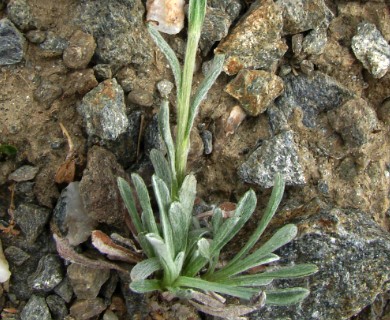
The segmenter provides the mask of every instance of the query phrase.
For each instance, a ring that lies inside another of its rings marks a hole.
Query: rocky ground
[[[390,265],[389,181],[390,177],[390,8],[386,0],[357,1],[337,0],[210,0],[197,61],[196,86],[202,78],[215,49],[226,54],[224,70],[201,107],[192,136],[190,167],[197,177],[199,202],[210,204],[235,201],[250,187],[257,191],[259,203],[254,219],[258,219],[269,197],[275,171],[281,171],[288,185],[279,211],[269,230],[291,221],[299,226],[299,237],[279,251],[285,263],[312,262],[319,266],[319,273],[305,279],[275,282],[271,286],[282,287],[294,283],[311,289],[311,294],[301,305],[290,307],[267,307],[251,315],[251,319],[333,319],[390,320],[389,287]],[[116,253],[120,263],[106,259],[91,244],[91,231],[99,229],[112,237],[106,239],[102,233],[93,232],[92,242],[103,239],[112,248],[116,243],[129,244],[126,214],[116,186],[116,179],[137,171],[148,181],[152,172],[149,157],[151,148],[163,148],[157,129],[156,115],[162,98],[168,97],[173,107],[176,100],[172,74],[163,55],[152,42],[144,26],[145,0],[0,0],[0,214],[2,246],[12,274],[10,280],[0,285],[0,312],[3,319],[194,319],[205,316],[176,301],[166,302],[157,295],[145,297],[132,293],[128,287],[129,253]],[[184,59],[185,30],[176,36],[164,36],[180,58]],[[233,253],[248,238],[244,231],[231,247]]]

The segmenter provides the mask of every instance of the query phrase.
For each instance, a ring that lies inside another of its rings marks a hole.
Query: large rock
[[[287,185],[301,185],[305,183],[305,178],[303,172],[302,166],[299,161],[298,152],[298,148],[293,139],[293,131],[285,131],[268,140],[264,141],[262,145],[251,154],[246,162],[241,165],[238,172],[241,179],[246,182],[249,183],[257,184],[265,188],[272,187],[276,173],[280,173],[285,181]]]
[[[125,132],[128,126],[128,119],[125,112],[126,108],[124,98],[124,94],[122,89],[115,79],[111,79],[103,82],[93,89],[83,97],[81,105],[77,109],[83,117],[86,125],[87,132],[90,138],[96,136],[104,140],[114,140],[121,134]]]
[[[105,63],[115,65],[127,65],[131,63],[140,64],[149,64],[152,60],[154,50],[151,39],[146,30],[144,23],[144,7],[141,0],[132,0],[92,1],[82,0],[76,10],[79,14],[76,23],[85,31],[93,35],[96,40],[97,46],[95,53],[98,63]]]
[[[126,175],[123,169],[118,163],[112,153],[98,146],[94,146],[89,150],[87,166],[83,173],[83,177],[79,185],[82,202],[84,203],[86,211],[91,219],[102,223],[122,225],[126,211],[117,186],[117,178],[120,177],[126,178]]]
[[[28,301],[21,313],[20,318],[22,320],[52,320],[52,318],[44,297],[33,295]]]
[[[25,40],[23,36],[10,20],[6,18],[0,20],[0,65],[9,65],[19,63],[23,59],[24,55],[24,50]]]
[[[216,52],[222,52],[226,54],[226,58],[224,67],[224,71],[230,75],[238,73],[242,68],[250,68],[270,70],[274,69],[277,63],[287,50],[287,46],[281,38],[283,25],[282,8],[270,0],[266,0],[259,4],[255,3],[248,12],[238,23],[232,31],[219,45],[216,49]]]
[[[373,302],[376,296],[386,290],[386,284],[390,276],[390,235],[379,227],[367,214],[356,210],[331,208],[319,203],[312,203],[306,207],[297,209],[295,213],[304,212],[306,216],[292,221],[298,225],[299,234],[294,241],[282,247],[277,253],[282,259],[279,264],[312,263],[318,266],[319,272],[307,278],[292,280],[275,281],[270,287],[280,287],[301,286],[309,288],[312,293],[300,304],[287,307],[268,306],[252,315],[252,319],[285,319],[287,314],[290,320],[339,320],[348,319]],[[290,214],[295,215],[293,211],[282,215]]]

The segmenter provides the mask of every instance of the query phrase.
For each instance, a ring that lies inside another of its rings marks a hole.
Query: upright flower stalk
[[[200,0],[196,1],[190,1],[188,20],[189,20],[187,45],[181,85],[178,91],[177,104],[177,113],[178,117],[177,124],[176,149],[176,170],[179,186],[181,185],[186,173],[186,167],[190,144],[190,134],[191,128],[188,127],[190,112],[191,93],[196,54],[206,11],[206,0]]]

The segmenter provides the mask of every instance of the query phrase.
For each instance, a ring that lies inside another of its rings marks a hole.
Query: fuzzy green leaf
[[[153,26],[152,24],[148,23],[147,26],[149,33],[156,44],[163,53],[167,59],[172,69],[173,74],[175,79],[176,88],[180,88],[181,84],[181,69],[180,64],[173,50],[161,35]]]
[[[134,281],[130,283],[130,289],[135,292],[140,293],[145,293],[154,291],[158,290],[162,290],[162,288],[160,284],[160,282],[161,281],[152,279],[153,280],[140,280]]]
[[[211,248],[211,254],[218,252],[238,233],[243,226],[248,220],[252,214],[256,206],[257,199],[255,194],[253,190],[247,191],[238,203],[233,217],[229,218],[222,224],[214,238]]]
[[[223,214],[221,209],[220,208],[216,208],[213,213],[213,215],[211,221],[212,226],[213,230],[213,234],[217,234],[219,229],[221,226],[223,222]]]
[[[172,187],[172,177],[170,168],[168,163],[163,154],[160,150],[154,149],[152,149],[150,153],[150,159],[153,165],[154,170],[156,175],[165,182],[165,183],[170,191]]]
[[[163,180],[153,174],[152,179],[152,183],[157,203],[159,208],[160,216],[160,221],[163,235],[165,243],[167,246],[171,256],[173,257],[175,253],[175,250],[173,242],[171,225],[168,218],[168,210],[171,200],[168,188]]]
[[[118,177],[117,181],[119,190],[122,198],[128,211],[132,221],[136,229],[137,233],[137,234],[145,231],[142,224],[138,211],[137,211],[131,188],[130,187],[128,183],[123,178],[119,177]]]
[[[168,247],[162,238],[156,234],[149,233],[145,236],[154,249],[155,253],[159,260],[164,271],[164,277],[163,281],[164,287],[171,285],[178,275],[176,267]]]
[[[183,212],[187,218],[187,222],[188,228],[191,222],[193,206],[194,206],[194,202],[196,197],[196,188],[197,182],[195,176],[191,174],[190,174],[185,177],[185,178],[179,192],[179,199],[181,204],[183,208]]]
[[[177,189],[178,189],[176,176],[175,159],[175,148],[170,128],[169,119],[169,108],[167,100],[163,100],[160,109],[158,116],[159,130],[163,140],[167,149],[168,162],[171,169],[172,185],[171,189],[172,197],[173,199],[176,195]]]
[[[142,280],[145,279],[151,275],[155,272],[162,269],[161,265],[158,258],[149,258],[138,263],[133,267],[130,273],[130,274],[132,281]]]
[[[138,234],[137,239],[144,253],[148,258],[152,258],[155,257],[155,254],[153,249],[151,245],[147,239],[146,240],[146,236],[147,232],[143,232]]]
[[[278,289],[279,290],[266,291],[266,304],[271,305],[275,305],[282,306],[294,304],[298,303],[305,299],[310,293],[311,292],[307,289],[299,287],[292,287],[294,288]]]
[[[202,279],[197,278],[180,276],[177,279],[174,284],[177,287],[184,287],[198,289],[206,291],[210,291],[233,296],[249,300],[252,296],[258,292],[258,290],[246,288],[242,288],[223,284],[219,283],[210,282]]]
[[[173,202],[170,207],[168,215],[170,223],[171,223],[175,252],[179,252],[185,249],[187,244],[188,226],[185,213],[184,215],[182,206],[180,202]]]
[[[221,282],[231,285],[246,286],[260,286],[264,282],[268,285],[267,281],[271,282],[274,279],[289,279],[303,277],[310,275],[318,271],[317,267],[312,264],[302,264],[293,266],[283,267],[276,270],[268,271],[256,274],[239,276],[227,279]]]
[[[211,258],[210,251],[210,245],[209,241],[204,238],[201,238],[198,242],[197,244],[199,252],[200,255],[208,260],[212,259]]]
[[[227,278],[234,275],[245,271],[257,265],[257,263],[262,257],[266,256],[289,242],[294,239],[297,233],[297,226],[289,224],[280,229],[262,246],[254,252],[245,258],[223,268],[212,275],[212,280],[219,280]]]
[[[141,206],[143,210],[143,215],[145,224],[144,225],[148,231],[152,233],[159,234],[159,233],[153,212],[151,205],[149,196],[147,188],[142,178],[137,174],[132,174],[131,177],[137,193],[139,200]]]
[[[245,245],[239,252],[227,265],[230,265],[237,261],[244,256],[250,251],[260,238],[276,211],[283,196],[284,190],[284,185],[285,187],[284,181],[280,174],[277,174],[275,178],[273,190],[271,196],[264,214],[258,226],[250,238]]]

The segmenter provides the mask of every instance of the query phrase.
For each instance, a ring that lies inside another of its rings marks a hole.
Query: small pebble
[[[78,320],[86,320],[97,316],[101,313],[106,309],[106,306],[101,298],[93,298],[95,299],[79,300],[75,301],[70,308],[70,315],[74,317]]]
[[[64,63],[68,68],[73,69],[81,69],[87,67],[93,55],[96,48],[96,43],[93,36],[78,29],[72,36],[69,41],[69,46],[64,50],[63,59]]]
[[[390,124],[390,98],[386,100],[382,103],[382,105],[378,108],[377,112],[379,120],[383,121],[386,124]]]
[[[35,167],[28,165],[24,165],[16,170],[8,176],[8,179],[17,182],[21,182],[26,181],[33,180],[37,174],[39,170],[39,167]]]
[[[146,107],[150,107],[152,106],[154,101],[152,93],[145,91],[141,89],[135,89],[128,94],[128,100],[132,103],[142,106]]]
[[[54,295],[50,295],[46,298],[46,302],[54,319],[59,320],[65,319],[65,318],[68,314],[68,309],[63,299],[57,295],[53,294]]]
[[[36,296],[37,295],[32,295],[23,309],[20,315],[20,319],[23,320],[52,320],[52,318],[44,297]]]
[[[17,247],[13,246],[8,246],[4,251],[4,253],[9,263],[19,266],[23,265],[30,257],[30,255],[21,249]]]
[[[27,32],[26,37],[30,42],[36,44],[40,44],[44,42],[46,38],[46,36],[45,32],[38,30],[32,30]]]
[[[303,60],[300,64],[300,68],[302,72],[306,75],[311,75],[313,73],[314,69],[314,65],[311,61],[307,60]]]
[[[7,16],[20,30],[25,31],[26,31],[34,27],[35,24],[33,20],[30,8],[26,0],[10,0],[7,6]]]
[[[62,88],[58,85],[44,79],[34,92],[34,99],[47,107],[50,107],[53,102],[61,96],[63,92]]]
[[[208,130],[202,130],[200,134],[203,142],[204,148],[204,154],[207,155],[211,154],[213,150],[212,138],[212,133]]]
[[[54,288],[54,292],[59,296],[67,303],[68,303],[71,301],[73,294],[73,289],[70,282],[69,278],[66,275],[65,277],[60,284],[59,284]]]
[[[168,97],[172,90],[174,86],[173,83],[165,79],[163,79],[157,83],[157,88],[161,97],[164,98],[168,98]]]
[[[301,53],[302,49],[303,38],[303,34],[299,33],[292,36],[292,50],[295,56],[297,56]]]
[[[48,32],[47,32],[45,41],[41,43],[39,47],[42,49],[41,55],[45,58],[51,58],[60,57],[63,53],[68,44],[67,40],[64,39],[58,36],[54,33],[50,31]]]
[[[112,73],[111,66],[108,64],[98,64],[93,67],[94,73],[95,73],[95,77],[100,81],[104,81],[104,80],[112,78]]]
[[[31,283],[31,286],[35,291],[48,292],[55,288],[63,279],[62,263],[58,255],[52,254],[48,254],[40,259],[36,271],[29,278],[29,283]]]

